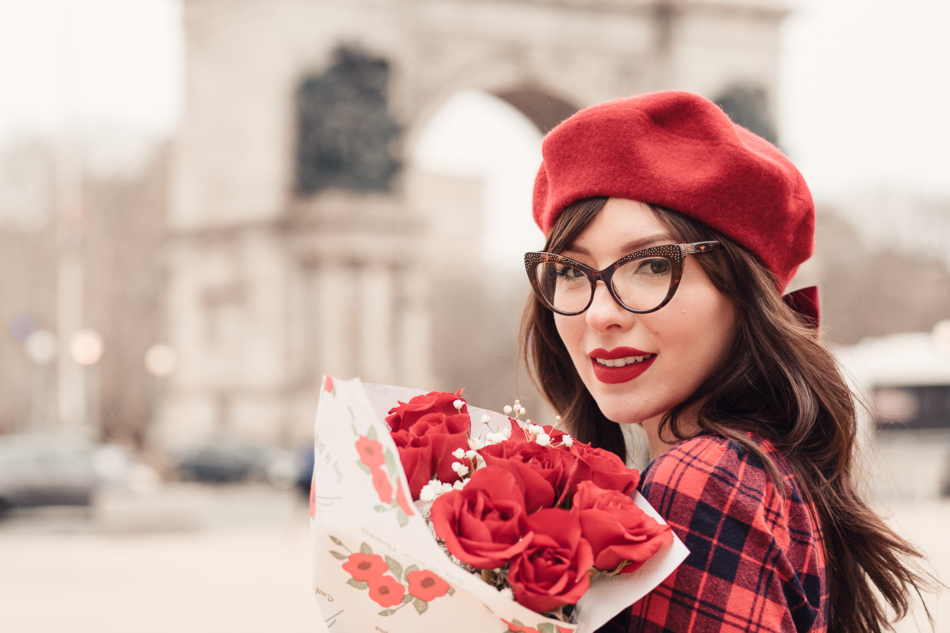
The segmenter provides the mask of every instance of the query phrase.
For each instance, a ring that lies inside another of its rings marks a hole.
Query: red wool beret
[[[731,121],[718,106],[703,97],[683,92],[660,92],[613,100],[578,112],[548,133],[542,143],[543,160],[536,178],[533,197],[533,216],[546,236],[563,208],[580,199],[597,196],[624,198],[658,205],[680,212],[724,234],[754,254],[777,277],[781,293],[798,268],[813,253],[815,216],[812,195],[798,170],[775,146]]]

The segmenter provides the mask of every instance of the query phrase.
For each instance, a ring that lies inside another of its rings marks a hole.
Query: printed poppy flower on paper
[[[414,512],[412,505],[407,498],[403,487],[400,482],[397,486],[396,495],[396,499],[397,503],[407,516],[412,516]]]
[[[409,594],[423,601],[428,602],[447,594],[450,585],[430,570],[418,570],[410,572],[407,576]]]
[[[315,515],[316,510],[315,497],[315,475],[312,479],[311,484],[309,499],[310,505],[310,515],[312,519]]]
[[[324,381],[323,387],[323,391],[332,394],[334,389],[334,385],[331,376],[325,376]]]
[[[510,622],[502,618],[502,620],[507,626],[509,632],[516,633],[541,633],[538,629],[532,627],[515,624],[516,621]]]
[[[391,607],[400,604],[406,592],[406,587],[401,584],[390,576],[376,576],[368,580],[369,586],[369,595],[371,599],[381,606],[385,608]]]
[[[355,444],[362,462],[371,469],[375,469],[381,467],[385,462],[385,457],[382,445],[378,442],[372,440],[365,436],[360,436]]]
[[[372,470],[372,482],[381,503],[388,505],[392,502],[393,496],[393,488],[389,478],[386,472],[379,468]]]
[[[342,566],[355,580],[362,581],[369,581],[379,577],[386,573],[389,569],[388,565],[381,556],[374,554],[352,553]]]

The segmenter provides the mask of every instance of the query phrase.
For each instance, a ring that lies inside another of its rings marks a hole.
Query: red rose
[[[618,490],[626,494],[636,489],[639,482],[639,474],[637,470],[627,468],[621,459],[611,452],[597,448],[593,448],[584,443],[575,441],[569,451],[579,459],[578,467],[574,474],[571,484],[571,493],[575,491],[580,482],[589,480],[602,489]]]
[[[460,479],[458,475],[452,468],[452,464],[459,460],[452,455],[458,449],[469,450],[468,431],[470,424],[468,415],[445,416],[442,412],[423,415],[415,424],[392,433],[393,439],[400,453],[400,457],[410,483],[410,490],[414,499],[418,499],[419,492],[424,485],[434,477],[445,483],[451,484]],[[429,460],[428,465],[422,460],[426,454]]]
[[[387,474],[384,470],[377,468],[372,471],[372,482],[380,501],[384,504],[390,504],[393,497],[393,488]]]
[[[381,556],[374,554],[353,553],[342,566],[355,580],[366,581],[381,576],[387,572],[389,568],[387,564]]]
[[[401,463],[409,484],[410,494],[413,500],[418,500],[421,489],[432,479],[432,451],[431,438],[409,438],[408,433],[402,438],[398,438],[394,433],[393,438],[396,443]]]
[[[371,469],[381,467],[385,462],[385,457],[382,446],[379,442],[374,441],[365,436],[360,436],[357,441],[356,445],[361,461]]]
[[[385,419],[393,432],[412,425],[424,415],[431,413],[441,413],[447,416],[463,413],[467,415],[467,405],[463,403],[460,411],[455,409],[453,401],[461,399],[463,389],[459,389],[455,394],[443,392],[432,392],[412,398],[408,403],[400,403],[389,411],[389,416]]]
[[[660,524],[644,512],[624,493],[614,490],[606,490],[598,487],[591,482],[581,482],[573,499],[573,512],[578,516],[583,536],[591,545],[596,569],[613,572],[626,562],[620,573],[630,573],[638,569],[662,547],[673,542],[670,526]]]
[[[368,579],[369,587],[369,597],[384,608],[394,606],[401,603],[406,592],[406,588],[391,576],[379,576]]]
[[[516,600],[522,605],[539,613],[551,610],[563,605],[576,603],[589,587],[588,571],[594,562],[590,544],[582,538],[581,528],[576,516],[569,511],[557,508],[542,509],[527,518],[527,528],[533,533],[530,545],[520,554],[511,560],[508,578]]]
[[[413,596],[423,601],[428,602],[447,594],[450,585],[434,573],[428,570],[417,570],[407,574],[408,588],[408,593]]]
[[[488,466],[476,471],[463,489],[448,492],[437,498],[431,509],[430,519],[437,535],[444,540],[448,551],[462,561],[480,569],[492,569],[503,565],[530,545],[531,536],[525,532],[526,518],[523,495],[513,475],[504,469]]]
[[[407,516],[412,516],[414,513],[413,506],[409,502],[406,497],[403,487],[400,482],[397,487],[396,494],[396,500],[398,505],[400,506]]]
[[[485,460],[486,465],[502,467],[516,475],[524,484],[526,507],[529,513],[548,507],[559,505],[567,495],[570,478],[577,466],[577,458],[568,452],[541,446],[534,442],[513,442],[509,441],[487,446],[479,451]]]

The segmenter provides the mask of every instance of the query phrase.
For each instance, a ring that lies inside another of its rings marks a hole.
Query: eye
[[[634,274],[641,275],[655,275],[657,276],[670,274],[671,266],[668,260],[661,258],[652,258],[643,260],[638,264]]]
[[[580,271],[571,266],[559,264],[556,269],[556,276],[561,279],[574,280],[585,278],[585,275]]]

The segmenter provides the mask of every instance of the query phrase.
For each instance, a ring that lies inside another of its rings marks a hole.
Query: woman
[[[813,250],[814,208],[808,188],[794,166],[771,144],[731,122],[715,104],[692,94],[669,92],[619,99],[579,112],[545,136],[534,195],[534,217],[547,236],[545,253],[527,253],[526,266],[535,293],[525,310],[522,341],[538,386],[577,438],[626,457],[620,424],[640,423],[648,436],[652,462],[642,475],[640,490],[689,548],[690,556],[663,584],[607,626],[622,631],[789,631],[876,632],[889,628],[885,605],[902,618],[908,610],[908,593],[923,584],[923,575],[907,560],[920,557],[919,551],[888,528],[860,498],[852,482],[857,424],[853,398],[830,353],[817,339],[817,296],[813,288],[781,298],[787,283]]]

